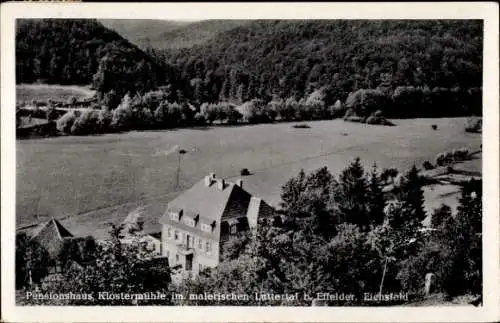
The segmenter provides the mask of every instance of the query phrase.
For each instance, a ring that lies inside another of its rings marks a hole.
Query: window
[[[184,221],[185,224],[192,227],[195,227],[195,222],[194,220],[189,218],[185,218]]]
[[[236,234],[237,232],[237,227],[234,223],[232,226],[231,224],[230,230],[231,234]]]
[[[199,264],[199,271],[201,272],[203,269],[203,265],[201,264]]]
[[[202,230],[206,232],[211,232],[211,226],[207,224],[202,224]]]
[[[167,259],[168,258],[170,258],[170,254],[168,249],[166,252]]]
[[[179,218],[177,213],[171,212],[170,215],[170,219],[176,221],[178,221],[178,217]]]
[[[176,241],[180,240],[179,239],[179,234],[178,230],[175,230],[174,235]]]
[[[211,247],[211,243],[208,241],[207,241],[205,246],[206,248],[206,252],[209,253],[210,253],[212,248]]]
[[[176,254],[176,262],[179,262],[180,256],[179,258],[179,254]]]
[[[172,237],[172,231],[171,227],[168,227],[167,230],[167,235],[168,239],[171,239]]]
[[[198,240],[198,249],[202,250],[203,248],[202,243],[202,239],[200,238],[196,239]]]

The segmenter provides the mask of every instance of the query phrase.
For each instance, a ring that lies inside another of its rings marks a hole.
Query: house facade
[[[219,264],[225,243],[233,236],[256,227],[259,219],[274,216],[274,209],[261,199],[253,196],[243,189],[243,181],[240,179],[233,183],[221,178],[216,178],[215,173],[211,173],[202,180],[169,203],[165,212],[159,221],[162,226],[161,239],[161,246],[162,256],[168,257],[170,267],[179,269],[196,275],[206,267],[214,267]]]

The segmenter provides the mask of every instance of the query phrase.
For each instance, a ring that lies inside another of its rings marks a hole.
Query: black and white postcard
[[[499,319],[499,195],[498,4],[479,3],[405,3],[337,4],[277,3],[76,4],[7,3],[2,5],[2,217],[2,320],[9,322],[42,321],[207,321],[494,321]]]

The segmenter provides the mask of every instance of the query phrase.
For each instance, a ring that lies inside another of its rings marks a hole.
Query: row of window
[[[195,227],[197,222],[196,220],[188,217],[183,217],[182,219],[183,223],[191,227]],[[210,224],[202,223],[201,226],[201,230],[208,233],[212,232],[212,227]],[[170,219],[174,221],[179,221],[179,214],[177,213],[171,212],[170,215]]]
[[[176,229],[172,229],[171,227],[167,227],[167,237],[169,240],[173,238],[177,242],[185,244],[187,248],[195,248],[195,245],[199,250],[203,250],[208,253],[212,253],[212,243],[209,241],[205,241],[199,237],[195,237],[189,234],[190,233],[185,233]]]

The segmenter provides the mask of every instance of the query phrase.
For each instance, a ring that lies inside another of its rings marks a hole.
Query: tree
[[[83,135],[92,134],[97,131],[98,115],[95,110],[87,109],[81,113],[76,119],[71,128],[71,133],[75,135]]]
[[[92,236],[88,236],[83,238],[78,238],[68,239],[64,240],[63,245],[60,251],[58,256],[58,260],[62,268],[66,269],[73,262],[74,262],[80,265],[85,265],[96,260],[96,256],[98,248],[97,242],[95,240]]]
[[[369,227],[370,220],[367,215],[367,194],[368,190],[363,168],[359,157],[354,159],[345,170],[343,170],[338,179],[338,185],[335,191],[334,196],[335,206],[342,221],[358,225],[363,230],[367,230]]]
[[[127,130],[130,128],[133,114],[132,111],[131,98],[127,93],[123,98],[120,104],[116,109],[112,111],[112,117],[110,127],[114,129],[119,131],[123,130]]]
[[[362,117],[368,117],[374,112],[380,109],[383,111],[387,108],[388,100],[386,96],[382,92],[378,90],[368,89],[359,89],[348,96],[345,103],[347,108],[353,110],[357,116]]]
[[[408,218],[402,219],[408,229],[413,229],[415,230],[422,226],[422,222],[426,217],[427,215],[424,208],[423,183],[423,179],[419,174],[419,172],[415,165],[412,167],[401,180],[400,186],[397,189],[400,201],[402,201],[404,210],[408,211],[408,213],[404,215]]]
[[[452,216],[451,208],[447,205],[445,204],[441,204],[440,208],[435,209],[432,215],[431,220],[431,225],[433,228],[437,228],[441,227],[444,223],[448,222]]]
[[[380,177],[377,171],[377,167],[374,163],[372,170],[368,179],[367,202],[367,209],[369,216],[371,225],[374,226],[381,224],[384,220],[385,198],[382,189],[382,182]]]
[[[91,294],[93,298],[65,300],[67,305],[149,305],[156,304],[167,305],[171,304],[170,293],[167,294],[170,282],[170,272],[167,264],[155,260],[150,252],[140,242],[140,237],[126,244],[121,242],[121,227],[112,226],[109,240],[97,248],[95,256],[96,260],[80,267],[71,269],[58,276],[44,281],[41,287],[41,292],[64,293],[82,293]],[[107,299],[99,296],[99,292],[106,292],[110,294],[121,293],[127,294],[160,293],[166,294],[165,299],[152,299],[125,297],[116,297]],[[45,302],[52,304],[50,300]]]
[[[40,244],[38,240],[30,237],[24,233],[18,233],[16,236],[16,252],[15,256],[16,282],[16,289],[28,287],[31,281],[34,283],[39,283],[48,273],[48,266],[52,264],[53,260],[45,248]]]
[[[102,107],[97,114],[97,118],[96,125],[99,132],[103,133],[108,131],[110,123],[111,123],[112,119],[112,114],[107,107]]]

